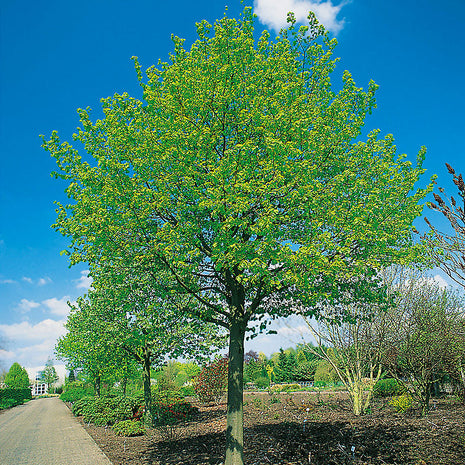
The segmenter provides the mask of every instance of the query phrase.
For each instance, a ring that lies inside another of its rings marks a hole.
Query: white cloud
[[[298,23],[306,23],[309,11],[313,11],[319,21],[330,31],[336,34],[344,27],[344,20],[338,20],[337,17],[341,9],[347,2],[343,2],[338,5],[333,5],[332,1],[310,0],[254,0],[254,12],[262,23],[277,31],[286,26],[287,13],[290,11],[294,12],[296,19]]]
[[[81,271],[81,277],[77,280],[76,281],[77,283],[76,288],[78,289],[83,288],[87,290],[89,289],[92,283],[92,278],[88,275],[89,271],[90,270],[84,270],[86,271]]]
[[[300,326],[288,327],[288,326],[280,328],[277,330],[277,334],[283,336],[287,337],[292,336],[301,336],[306,335],[311,333],[307,325],[298,325]]]
[[[0,284],[14,284],[17,282],[11,279],[2,279],[1,281],[0,279]]]
[[[50,319],[46,319],[32,325],[29,321],[24,321],[20,323],[14,323],[9,325],[5,324],[0,324],[0,334],[3,334],[8,339],[22,346],[33,343],[52,338],[56,338],[64,334],[65,330],[63,326],[64,321],[58,321]]]
[[[44,300],[42,303],[44,305],[49,309],[52,314],[60,316],[67,316],[70,309],[67,302],[70,300],[70,296],[65,296],[60,299],[54,297],[49,299]]]
[[[437,284],[441,289],[448,287],[448,282],[447,284],[446,280],[439,275],[435,275],[434,277],[430,278],[433,282]]]
[[[47,277],[43,278],[41,278],[39,279],[37,284],[40,286],[42,286],[48,284],[52,282],[51,278]]]
[[[31,278],[27,277],[23,277],[22,280],[30,284],[33,284],[33,280]]]
[[[26,321],[8,325],[0,324],[0,334],[9,340],[11,346],[15,346],[8,351],[4,351],[0,354],[5,361],[5,365],[9,363],[17,362],[26,367],[32,367],[37,365],[44,364],[48,357],[53,356],[54,349],[57,339],[66,333],[64,326],[64,320],[57,321],[50,319],[46,319],[36,324],[32,324]]]
[[[18,308],[22,313],[26,313],[35,308],[39,307],[40,305],[39,303],[25,299],[22,299],[19,304],[18,307]]]

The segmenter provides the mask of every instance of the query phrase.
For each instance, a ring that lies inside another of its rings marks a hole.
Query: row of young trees
[[[421,260],[424,252],[412,239],[412,221],[422,213],[422,201],[433,186],[413,188],[423,173],[424,150],[420,151],[415,166],[397,154],[392,135],[379,139],[379,131],[370,132],[365,143],[359,139],[366,115],[374,109],[376,85],[371,81],[366,92],[356,86],[349,72],[344,72],[341,91],[333,92],[330,77],[337,63],[332,57],[336,45],[310,12],[307,26],[297,27],[294,15],[289,14],[289,26],[273,41],[265,30],[257,41],[254,36],[255,17],[247,7],[239,20],[224,17],[211,25],[205,21],[197,24],[198,39],[188,51],[176,36],[170,61],[148,69],[145,79],[136,58],[136,70],[143,93],[142,101],[124,94],[102,99],[104,118],[93,123],[87,110],[79,110],[82,125],[75,137],[87,154],[86,158],[54,132],[42,145],[57,160],[57,176],[67,181],[68,205],[59,205],[56,229],[71,240],[68,252],[72,263],[87,262],[96,289],[72,312],[67,328],[80,325],[90,342],[85,352],[99,351],[103,357],[118,350],[140,363],[158,360],[160,346],[165,354],[181,349],[171,346],[170,328],[189,328],[203,340],[209,340],[211,324],[229,336],[229,351],[226,465],[243,464],[243,377],[244,337],[249,331],[266,330],[268,321],[300,311],[308,317],[320,315],[328,305],[341,310],[335,317],[342,322],[350,317],[350,302],[363,306],[382,300],[384,291],[377,278],[379,270],[389,265]],[[71,335],[58,346],[64,354],[66,344],[73,344]],[[187,344],[190,336],[177,338]]]

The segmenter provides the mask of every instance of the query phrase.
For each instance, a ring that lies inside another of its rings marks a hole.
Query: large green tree
[[[226,328],[229,334],[229,363],[226,465],[243,464],[243,363],[245,334],[258,320],[263,331],[269,318],[289,315],[299,303],[317,314],[319,302],[345,300],[369,301],[380,296],[374,278],[377,269],[390,263],[412,260],[415,253],[411,236],[411,223],[423,210],[419,204],[428,189],[411,191],[423,171],[424,149],[419,152],[416,165],[397,155],[392,135],[380,140],[378,130],[370,133],[366,142],[358,140],[367,114],[374,108],[376,85],[371,81],[366,92],[356,86],[349,72],[344,73],[341,91],[333,92],[329,78],[337,62],[331,57],[337,41],[330,39],[311,13],[308,25],[297,29],[293,15],[289,15],[289,26],[273,41],[265,30],[256,42],[254,38],[254,17],[247,7],[239,20],[224,17],[211,25],[204,21],[197,25],[199,39],[186,51],[182,39],[175,37],[171,62],[149,68],[146,80],[136,59],[136,68],[143,91],[143,100],[117,94],[103,101],[104,118],[92,123],[88,110],[79,110],[82,125],[75,137],[86,148],[87,160],[68,143],[62,143],[55,131],[44,146],[58,162],[57,176],[67,180],[70,204],[59,206],[56,229],[70,238],[71,263],[86,261],[90,264],[128,260],[147,269],[164,267],[177,283],[178,290],[198,300],[195,315]]]
[[[5,384],[9,387],[15,389],[23,389],[28,388],[30,383],[28,375],[26,369],[20,366],[18,362],[14,362],[10,368],[5,377]]]

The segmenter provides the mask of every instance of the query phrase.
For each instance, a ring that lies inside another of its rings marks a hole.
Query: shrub
[[[65,386],[64,392],[60,395],[60,399],[65,402],[69,402],[73,403],[79,400],[84,397],[88,397],[92,395],[93,391],[92,387],[86,387],[80,382],[73,382]]]
[[[188,402],[182,401],[169,403],[161,402],[157,402],[152,405],[152,419],[155,426],[173,425],[185,421],[190,421],[199,410]]]
[[[125,397],[103,397],[101,398],[94,398],[92,402],[86,403],[82,410],[83,414],[83,418],[86,423],[92,423],[98,426],[113,425],[119,421],[132,419],[133,413],[132,404],[131,400]]]
[[[200,401],[204,403],[215,402],[215,403],[219,402],[226,390],[228,373],[228,358],[224,357],[204,367],[199,375],[195,378],[194,389]]]
[[[255,385],[260,389],[265,389],[269,387],[270,386],[270,382],[269,378],[265,376],[262,376],[255,379]]]
[[[299,384],[276,384],[271,387],[271,389],[272,391],[277,392],[288,392],[301,389]]]
[[[388,397],[401,395],[405,393],[405,389],[400,382],[393,378],[385,378],[387,379],[382,379],[378,381],[375,385],[373,389],[373,397]]]
[[[128,420],[124,420],[117,423],[112,427],[116,435],[130,437],[135,436],[139,436],[145,434],[145,429],[140,421]]]
[[[94,397],[90,396],[86,396],[73,403],[72,409],[72,413],[76,416],[80,416],[83,415],[83,410],[86,405],[94,401]]]
[[[179,402],[183,400],[183,397],[179,391],[175,390],[164,390],[160,391],[152,391],[152,402],[172,403]]]
[[[31,389],[27,388],[17,388],[19,389],[11,388],[7,388],[5,389],[0,389],[0,409],[4,409],[12,407],[24,403],[24,401],[32,399]]]
[[[184,396],[182,397],[195,396],[195,392],[194,387],[193,385],[185,385],[180,388],[180,395]]]
[[[394,408],[397,413],[405,413],[413,408],[413,401],[412,397],[408,394],[401,394],[403,395],[393,397],[389,404],[390,405]]]

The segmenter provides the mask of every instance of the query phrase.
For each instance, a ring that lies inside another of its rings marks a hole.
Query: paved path
[[[30,401],[25,404],[10,409],[0,414],[0,465],[112,465],[109,460],[83,428],[62,401],[57,398],[44,398]]]

